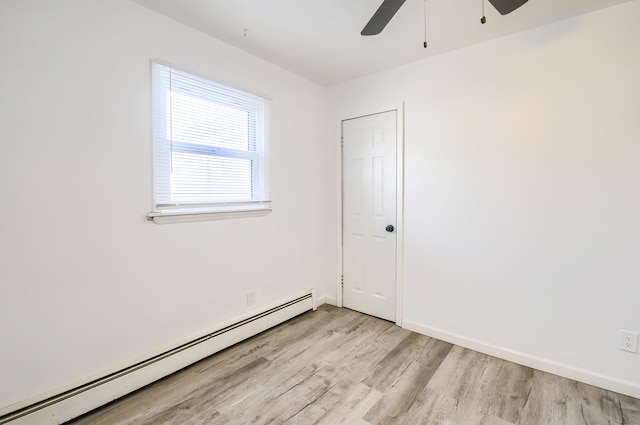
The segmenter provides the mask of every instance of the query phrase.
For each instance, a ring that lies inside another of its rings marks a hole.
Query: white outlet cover
[[[256,301],[256,297],[255,292],[256,291],[252,290],[248,292],[247,293],[246,299],[247,303],[247,307],[251,307],[251,306],[255,305]]]
[[[620,350],[634,353],[638,353],[638,333],[636,332],[624,330],[620,330],[620,337],[619,346]]]

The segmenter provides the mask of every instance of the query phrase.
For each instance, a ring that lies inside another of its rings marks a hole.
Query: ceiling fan
[[[366,36],[379,34],[383,30],[406,0],[384,0],[362,31],[361,35]],[[488,0],[498,11],[501,15],[505,15],[513,11],[521,6],[529,0]],[[486,20],[483,15],[480,22],[484,23]]]

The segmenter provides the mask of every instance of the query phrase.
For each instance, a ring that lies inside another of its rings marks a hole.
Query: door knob
[[[394,226],[392,225],[387,225],[385,229],[388,232],[393,232],[394,230]]]

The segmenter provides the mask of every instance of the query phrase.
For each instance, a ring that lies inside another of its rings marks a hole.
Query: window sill
[[[203,221],[251,217],[267,216],[272,211],[270,207],[266,208],[254,209],[238,209],[232,210],[210,211],[175,212],[152,212],[147,214],[147,220],[157,224],[166,224]]]

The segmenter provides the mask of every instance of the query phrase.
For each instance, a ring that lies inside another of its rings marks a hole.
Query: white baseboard
[[[318,298],[318,305],[324,304],[328,304],[333,306],[337,306],[337,299],[334,297],[330,297],[324,296]]]
[[[532,368],[577,381],[636,398],[640,398],[640,384],[601,374],[525,353],[477,340],[404,319],[402,328],[466,348]]]

